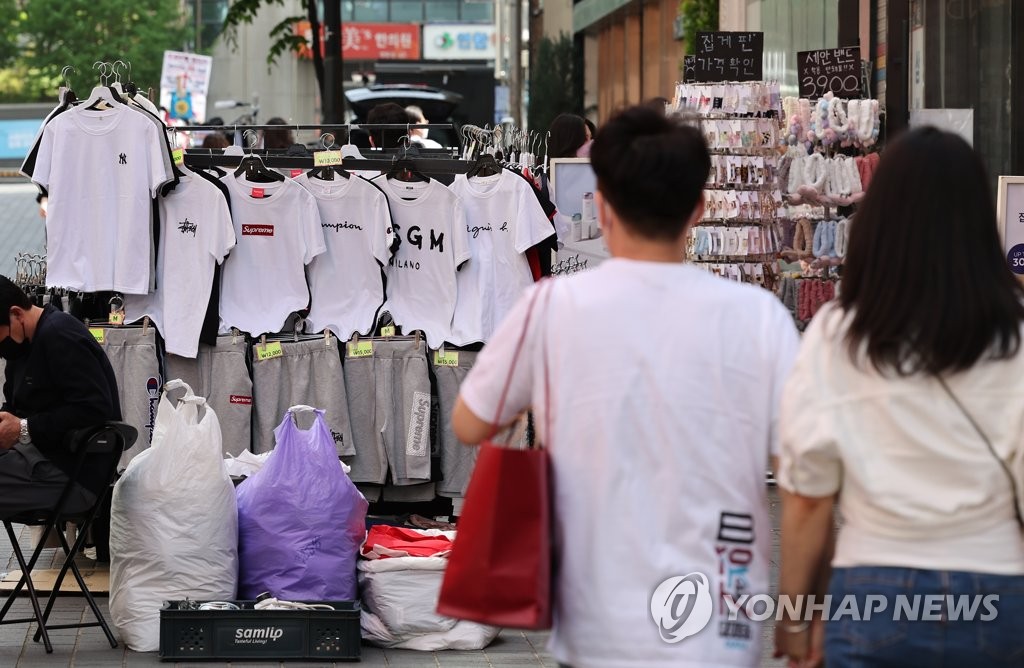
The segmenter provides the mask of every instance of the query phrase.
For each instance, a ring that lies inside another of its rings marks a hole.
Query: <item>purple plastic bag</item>
[[[365,536],[365,520],[368,503],[343,471],[332,436],[324,420],[324,410],[315,409],[315,421],[309,430],[300,430],[292,416],[299,407],[292,407],[275,431],[276,447],[261,470],[241,483],[237,489],[239,532],[239,597],[251,600],[265,591],[282,600],[352,600],[357,598],[356,563],[360,546]]]

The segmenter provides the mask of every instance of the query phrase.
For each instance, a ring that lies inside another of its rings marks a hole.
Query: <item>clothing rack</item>
[[[282,130],[309,131],[320,131],[324,133],[341,130],[358,130],[379,129],[384,130],[411,129],[451,129],[455,126],[450,123],[418,124],[367,124],[279,124],[239,125],[207,125],[173,126],[166,128],[172,132],[236,132],[240,130]]]
[[[259,155],[268,168],[289,169],[314,169],[314,156],[308,156],[267,153],[263,151],[248,151],[243,155],[236,155],[213,152],[209,149],[187,149],[184,154],[185,166],[194,168],[221,167],[236,167],[243,158],[251,154]],[[374,158],[357,158],[345,157],[339,167],[347,171],[373,171],[388,172],[399,158],[412,161],[416,169],[426,174],[465,174],[472,168],[475,162],[450,158],[405,156],[395,153],[386,157]]]

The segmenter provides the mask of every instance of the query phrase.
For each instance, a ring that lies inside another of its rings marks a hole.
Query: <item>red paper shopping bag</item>
[[[512,449],[488,444],[482,445],[467,492],[453,547],[441,589],[438,612],[443,615],[501,627],[525,629],[546,629],[551,627],[551,526],[549,484],[549,463],[545,449]]]
[[[552,551],[552,525],[549,459],[545,448],[517,449],[497,446],[488,441],[482,445],[469,483],[439,598],[438,611],[442,615],[502,627],[537,630],[551,628]],[[519,358],[538,296],[543,290],[550,296],[551,285],[535,290],[498,407],[493,430],[498,427],[512,375]],[[547,363],[544,367],[546,415],[551,415]],[[552,434],[548,423],[547,435]]]

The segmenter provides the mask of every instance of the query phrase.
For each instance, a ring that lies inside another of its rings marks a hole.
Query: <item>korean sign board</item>
[[[840,98],[851,99],[861,98],[861,64],[859,47],[845,47],[842,48],[797,52],[797,62],[799,93],[800,97],[811,99],[819,99],[829,92]]]
[[[432,24],[423,26],[423,60],[494,60],[497,56],[497,37],[494,25],[478,24]]]
[[[760,32],[698,32],[696,39],[696,55],[684,63],[684,79],[700,82],[733,81],[758,81],[763,79],[763,66],[764,34]]]
[[[420,27],[416,24],[388,23],[343,23],[342,28],[342,57],[347,61],[402,60],[418,60],[420,56]],[[295,24],[294,30],[296,35],[305,37],[306,45],[300,48],[299,58],[312,59],[312,35],[311,24],[307,21],[300,21]],[[323,32],[321,25],[321,49],[324,49]]]

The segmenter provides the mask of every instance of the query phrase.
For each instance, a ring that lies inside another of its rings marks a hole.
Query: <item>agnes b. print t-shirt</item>
[[[504,169],[500,174],[469,179],[460,173],[449,188],[459,196],[465,206],[471,261],[458,275],[458,295],[453,331],[454,344],[461,345],[487,341],[497,326],[520,298],[523,291],[533,283],[533,276],[525,251],[554,234],[554,230],[529,185],[520,177]]]

